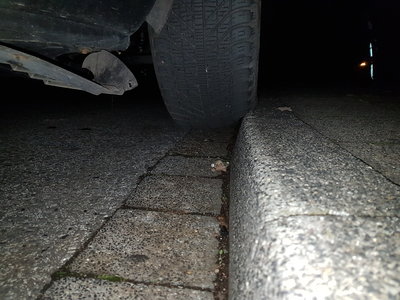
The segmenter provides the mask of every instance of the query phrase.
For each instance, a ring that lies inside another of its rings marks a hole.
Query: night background
[[[400,80],[400,66],[398,56],[400,52],[399,39],[400,20],[399,15],[399,2],[394,0],[350,0],[310,0],[306,1],[286,0],[263,0],[262,5],[262,22],[260,60],[260,86],[269,87],[323,86],[368,87],[372,85],[376,87],[389,86],[395,88]],[[362,61],[374,63],[374,82],[371,81],[370,66],[366,65],[363,69],[359,66]],[[373,60],[371,62],[369,48],[371,42],[373,46]]]

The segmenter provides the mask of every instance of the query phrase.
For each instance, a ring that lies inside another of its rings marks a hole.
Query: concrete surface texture
[[[151,174],[166,174],[173,175],[194,176],[211,177],[215,177],[219,175],[211,170],[210,165],[216,160],[212,158],[193,157],[177,156],[168,156],[162,161],[152,170]]]
[[[226,148],[233,133],[232,129],[212,132],[191,132],[175,127],[161,102],[148,101],[114,103],[105,99],[83,105],[86,95],[63,91],[63,95],[80,98],[79,104],[69,99],[58,99],[57,93],[46,95],[60,102],[50,102],[45,105],[23,103],[2,113],[0,132],[0,267],[0,299],[210,299],[214,298],[219,270],[220,246],[220,227],[217,217],[221,213],[222,175],[211,171],[211,163],[227,154]]]
[[[136,282],[148,282],[154,284],[168,284],[174,286],[190,286],[212,290],[216,266],[216,254],[218,250],[218,241],[215,237],[219,234],[218,222],[212,217],[187,215],[178,215],[169,213],[149,211],[119,210],[107,224],[101,229],[88,246],[68,267],[71,273],[86,274],[109,274]]]
[[[285,103],[293,108],[296,115],[298,116],[305,122],[320,132],[325,136],[363,161],[387,178],[395,183],[400,184],[400,174],[399,170],[400,164],[400,117],[399,119],[400,112],[399,97],[395,95],[353,94],[347,94],[342,97],[336,97],[333,105],[332,102],[332,97],[304,97],[300,101],[296,101],[295,97],[289,97],[285,98]]]
[[[399,166],[398,137],[400,125],[400,102],[398,98],[356,96],[352,95],[324,96],[298,95],[280,95],[261,100],[257,109],[249,114],[243,121],[236,144],[231,173],[230,234],[230,299],[398,299],[400,294],[400,207]]]
[[[137,208],[141,208],[188,212],[218,215],[221,209],[220,200],[222,196],[222,180],[212,178],[169,176],[152,175],[145,178],[141,182],[132,197],[126,202],[126,206]]]
[[[184,157],[176,153],[182,143],[178,143],[174,148],[170,149],[169,154],[163,157],[142,176],[140,182],[124,204],[97,233],[84,249],[62,267],[59,280],[54,280],[44,294],[44,299],[53,299],[69,297],[91,297],[103,299],[133,298],[138,299],[214,299],[214,295],[224,295],[228,290],[218,287],[217,274],[221,271],[218,261],[221,252],[227,245],[220,244],[221,229],[217,218],[221,213],[222,199],[223,195],[221,173],[213,172],[212,176],[206,177],[187,175],[193,167],[193,173],[197,174],[194,168],[199,167],[203,170],[200,174],[209,174],[211,167],[210,161],[221,157],[212,157],[212,153],[208,157],[196,156],[198,152],[186,153]],[[171,169],[165,168],[161,174],[154,175],[153,171],[166,164],[165,161],[175,161]],[[193,136],[193,132],[183,139],[188,141]]]
[[[117,209],[136,185],[139,178],[147,169],[165,155],[185,133],[175,128],[168,117],[159,112],[144,109],[140,111],[97,108],[84,111],[76,111],[70,107],[65,110],[61,108],[47,112],[39,111],[11,112],[1,118],[0,135],[0,159],[1,197],[0,206],[1,248],[0,299],[32,299],[40,292],[44,285],[50,281],[50,275],[77,252],[82,245]]]
[[[98,299],[121,300],[127,300],[131,299],[146,300],[150,299],[159,300],[183,300],[187,299],[202,300],[210,300],[214,299],[213,294],[206,291],[179,288],[177,287],[151,286],[144,284],[135,284],[127,282],[112,282],[108,280],[90,279],[92,278],[80,279],[70,277],[57,280],[48,290],[42,300],[63,299],[67,300],[80,299],[96,300]]]

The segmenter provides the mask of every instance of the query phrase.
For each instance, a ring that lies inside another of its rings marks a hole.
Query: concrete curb
[[[230,234],[230,299],[398,299],[400,292],[400,241],[399,202],[400,189],[363,162],[327,139],[285,109],[278,109],[279,103],[262,104],[262,105],[245,117],[238,136],[231,171]]]

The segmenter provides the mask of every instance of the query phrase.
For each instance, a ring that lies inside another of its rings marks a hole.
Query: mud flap
[[[104,94],[112,94],[121,95],[126,91],[132,89],[138,85],[136,79],[130,70],[115,56],[105,51],[98,52],[88,55],[86,59],[85,67],[93,72],[96,83],[90,80],[63,68],[51,62],[4,45],[0,45],[0,63],[6,64],[10,65],[13,71],[27,73],[31,78],[41,80],[48,85],[85,91],[95,95]]]
[[[126,91],[130,90],[138,86],[138,82],[133,74],[123,62],[118,58],[112,54],[106,51],[102,50],[102,51],[89,54],[85,59],[82,64],[82,68],[85,68],[91,71],[94,77],[94,81],[111,91],[113,91],[113,94],[122,94]]]

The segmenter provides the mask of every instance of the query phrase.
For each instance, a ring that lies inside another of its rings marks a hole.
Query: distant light
[[[373,58],[373,46],[371,42],[369,45],[369,47],[370,57]]]
[[[370,67],[370,74],[371,80],[374,80],[374,66],[372,62],[371,62]],[[373,46],[371,41],[369,44],[369,49],[370,57],[371,61],[373,61]],[[372,25],[371,23],[371,27],[372,29]]]
[[[367,62],[364,61],[362,62],[358,65],[362,68],[366,67],[368,65]]]
[[[370,76],[373,81],[374,79],[374,71],[373,64],[371,64],[370,67]]]

